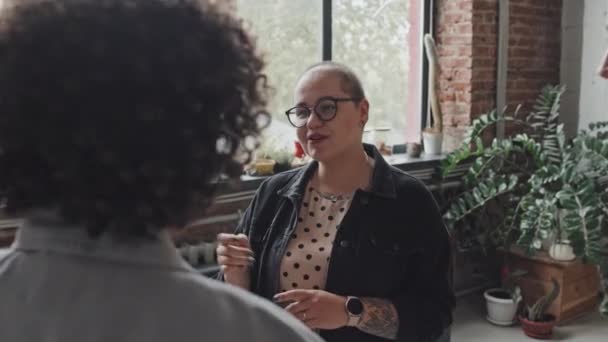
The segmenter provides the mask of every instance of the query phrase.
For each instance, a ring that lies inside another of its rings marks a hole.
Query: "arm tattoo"
[[[357,326],[362,331],[377,336],[393,340],[396,340],[399,326],[398,314],[396,308],[390,301],[377,298],[361,298],[364,308],[362,317]]]

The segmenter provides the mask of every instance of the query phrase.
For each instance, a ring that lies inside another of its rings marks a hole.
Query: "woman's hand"
[[[250,267],[255,260],[247,236],[243,234],[233,235],[235,234],[219,234],[217,237],[218,245],[216,249],[218,263],[221,267],[224,274],[224,280],[228,283],[249,290],[250,284]]]
[[[274,295],[274,300],[278,303],[290,303],[285,309],[312,329],[323,329],[330,330],[339,328],[345,326],[348,321],[348,316],[345,309],[346,297],[339,296],[322,290],[292,290]]]

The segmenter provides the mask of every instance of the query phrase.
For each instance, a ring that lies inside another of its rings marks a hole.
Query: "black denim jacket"
[[[451,265],[449,237],[434,199],[423,183],[411,176],[389,165],[373,146],[365,145],[366,152],[376,160],[370,192],[357,191],[336,235],[330,260],[325,291],[344,296],[375,297],[391,300],[396,307],[399,317],[398,341],[435,341],[451,323],[454,299],[451,283]],[[268,299],[278,292],[280,264],[291,235],[295,229],[299,210],[307,184],[317,167],[316,161],[306,166],[273,176],[263,182],[237,228],[237,232],[248,235],[256,260],[251,272],[251,291]],[[387,341],[382,338],[368,334],[350,326],[334,330],[321,331],[321,336],[330,342]]]

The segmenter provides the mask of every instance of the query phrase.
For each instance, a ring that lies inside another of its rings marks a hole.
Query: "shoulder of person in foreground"
[[[5,257],[6,257],[10,254],[11,250],[7,248],[0,248],[0,261]]]
[[[191,299],[190,304],[204,312],[198,317],[205,317],[216,331],[222,331],[228,342],[228,336],[235,332],[242,336],[247,336],[249,341],[261,341],[278,342],[289,341],[298,342],[303,341],[322,342],[323,339],[287,312],[270,302],[249,292],[234,286],[193,274],[189,274],[180,280],[182,289],[188,288],[188,294]]]
[[[0,248],[0,276],[1,278],[3,269],[3,264],[10,260],[12,254],[12,249],[4,248]]]

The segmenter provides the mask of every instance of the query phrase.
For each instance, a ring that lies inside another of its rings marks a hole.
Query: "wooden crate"
[[[596,265],[582,263],[579,259],[569,262],[562,262],[554,260],[544,252],[539,252],[532,256],[527,256],[520,251],[512,251],[510,256],[512,261],[512,269],[522,269],[529,272],[517,280],[517,284],[521,287],[525,302],[528,306],[533,303],[539,298],[550,291],[552,287],[551,279],[555,278],[560,285],[561,289],[559,296],[549,308],[548,312],[556,316],[558,325],[596,310],[599,301],[600,283],[600,276]]]

